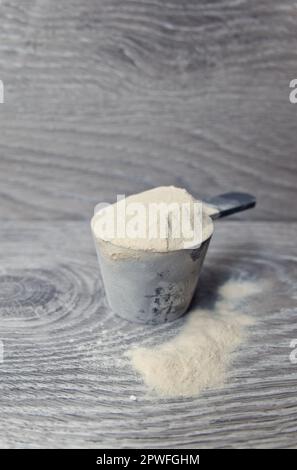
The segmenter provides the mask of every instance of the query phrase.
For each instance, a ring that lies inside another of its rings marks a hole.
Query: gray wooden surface
[[[6,218],[79,219],[88,217],[95,202],[113,200],[115,193],[130,193],[161,184],[182,185],[198,196],[211,195],[236,187],[257,194],[259,201],[258,210],[250,213],[250,218],[259,220],[296,219],[297,210],[286,202],[296,197],[296,131],[297,107],[289,102],[289,82],[296,77],[297,47],[296,6],[294,1],[264,0],[185,1],[115,0],[2,0],[0,7],[0,74],[5,86],[6,104],[1,107],[0,118],[1,139],[0,144],[1,216]]]
[[[85,222],[26,222],[5,222],[0,230],[1,268],[0,284],[1,306],[1,337],[4,344],[4,361],[0,366],[1,395],[0,440],[2,446],[49,447],[248,447],[295,447],[297,434],[296,413],[297,364],[290,364],[291,340],[297,338],[296,236],[297,224],[220,222],[207,259],[196,302],[202,304],[214,301],[218,286],[228,278],[241,276],[268,282],[265,292],[248,305],[248,312],[258,318],[249,338],[235,358],[226,387],[219,391],[212,390],[194,399],[160,400],[148,396],[145,388],[128,366],[122,354],[131,346],[164,340],[181,328],[183,320],[156,327],[135,326],[115,317],[106,305],[88,226]],[[130,395],[136,395],[137,401],[130,401]]]
[[[296,235],[297,227],[296,190],[296,138],[297,106],[289,102],[289,82],[296,77],[297,43],[297,13],[295,1],[235,0],[214,1],[152,0],[1,0],[0,5],[0,78],[5,84],[5,104],[0,104],[0,339],[4,345],[4,361],[0,366],[0,447],[297,447],[296,402],[297,366],[289,362],[291,340],[297,338]],[[234,189],[252,192],[259,198],[257,209],[218,223],[202,278],[197,303],[213,301],[218,286],[232,275],[267,281],[267,290],[248,307],[258,319],[247,344],[237,355],[224,391],[208,391],[200,398],[181,400],[157,400],[148,396],[140,380],[130,371],[122,355],[133,344],[166,339],[180,328],[183,321],[155,328],[133,326],[113,316],[106,304],[88,225],[95,203],[114,200],[118,193],[128,194],[162,184],[182,185],[199,198]],[[136,403],[128,397],[136,395]]]

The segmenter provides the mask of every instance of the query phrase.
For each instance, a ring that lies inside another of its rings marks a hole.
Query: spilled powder
[[[220,288],[218,300],[212,309],[195,309],[188,314],[186,322],[181,331],[177,336],[162,344],[152,347],[137,347],[129,350],[127,354],[135,371],[140,374],[147,387],[161,397],[189,397],[198,395],[205,389],[222,387],[225,382],[233,351],[240,345],[247,335],[247,327],[255,322],[252,318],[242,312],[242,304],[250,296],[259,292],[261,288],[257,283],[246,281],[230,280]]]

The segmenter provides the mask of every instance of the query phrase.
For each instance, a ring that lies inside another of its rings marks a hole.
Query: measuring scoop
[[[120,249],[113,246],[111,242],[99,240],[92,229],[97,254],[107,297],[108,302],[114,313],[132,322],[151,324],[158,324],[175,320],[183,315],[188,309],[196,289],[205,257],[213,232],[209,236],[199,247],[192,249],[180,249],[175,251],[159,252],[149,252],[141,250],[125,249],[125,255],[123,256]],[[256,203],[255,197],[246,193],[236,192],[231,192],[203,200],[203,211],[213,220],[254,207]],[[109,256],[112,251],[113,256]]]

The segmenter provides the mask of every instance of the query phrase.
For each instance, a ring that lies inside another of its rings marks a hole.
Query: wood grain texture
[[[170,447],[297,447],[296,404],[297,366],[289,362],[291,340],[297,338],[296,238],[297,222],[296,200],[296,136],[297,106],[289,103],[289,81],[296,77],[297,43],[297,12],[294,0],[186,0],[60,0],[1,0],[0,5],[0,78],[5,84],[5,104],[0,106],[0,339],[4,345],[4,362],[0,364],[0,447]],[[242,220],[218,223],[195,302],[201,306],[216,299],[217,288],[231,276],[266,281],[266,289],[245,308],[258,319],[247,342],[235,357],[224,392],[212,390],[195,399],[159,400],[149,395],[138,377],[132,372],[122,354],[132,345],[163,341],[181,329],[184,319],[168,326],[146,327],[131,325],[114,316],[107,306],[87,221],[96,202],[113,201],[118,193],[129,194],[162,184],[182,185],[199,198],[231,190],[251,191],[258,197],[258,209],[236,216]]]
[[[222,1],[142,0],[63,0],[56,2],[45,0],[2,0],[0,4],[0,77],[5,83],[5,104],[0,107],[0,149],[1,219],[87,219],[98,201],[113,201],[117,193],[129,194],[162,184],[173,184],[185,187],[199,198],[234,189],[256,193],[259,201],[258,210],[235,217],[262,220],[297,220],[296,206],[287,203],[296,199],[296,136],[297,106],[289,103],[289,81],[296,77],[297,44],[296,5],[294,1],[226,0]]]
[[[297,338],[296,280],[297,270],[296,223],[218,222],[196,298],[196,304],[205,305],[215,300],[218,287],[230,277],[258,280],[267,287],[243,308],[258,320],[251,330],[248,340],[234,357],[228,381],[223,391],[211,390],[194,399],[160,400],[148,394],[140,379],[132,371],[122,354],[133,345],[164,341],[181,329],[184,320],[160,326],[142,326],[130,324],[114,316],[107,307],[88,224],[84,222],[9,222],[1,223],[0,236],[1,269],[0,274],[0,338],[4,344],[4,361],[0,366],[0,447],[80,447],[84,448],[135,447],[201,448],[230,447],[297,447],[296,403],[297,366],[289,361],[291,340]],[[130,401],[131,394],[137,396],[137,401]]]

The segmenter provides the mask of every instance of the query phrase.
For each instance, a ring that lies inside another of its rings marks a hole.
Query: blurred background
[[[292,204],[297,194],[296,134],[297,106],[289,102],[289,82],[297,76],[297,3],[291,0],[169,0],[124,0],[1,0],[0,5],[0,77],[5,87],[5,103],[0,108],[0,137],[1,219],[88,219],[95,204],[102,201],[113,202],[117,193],[129,194],[160,185],[181,185],[199,198],[235,189],[255,193],[258,198],[258,209],[235,217],[262,220],[296,220],[297,210]]]

